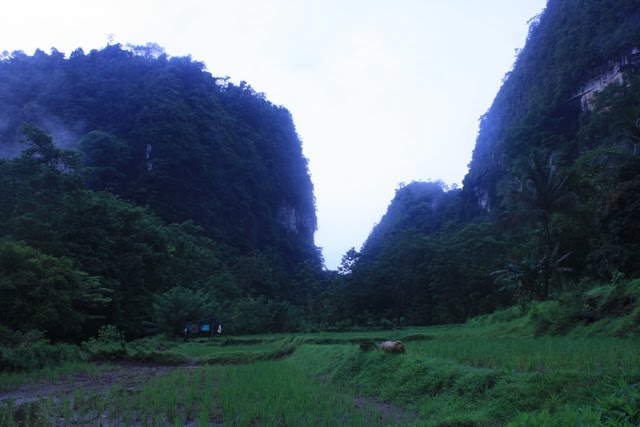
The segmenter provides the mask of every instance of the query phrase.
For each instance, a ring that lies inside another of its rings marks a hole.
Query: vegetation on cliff
[[[20,332],[31,328],[46,329],[50,338],[73,339],[93,335],[100,325],[109,322],[124,330],[128,337],[140,336],[159,327],[153,301],[170,299],[185,319],[204,314],[183,297],[193,291],[208,314],[230,323],[230,330],[250,332],[299,327],[295,304],[303,304],[307,294],[295,277],[302,271],[319,271],[323,261],[313,238],[316,222],[313,188],[299,139],[288,111],[271,103],[245,83],[237,85],[210,75],[202,64],[187,58],[168,57],[158,46],[130,47],[111,45],[87,54],[78,49],[68,57],[53,49],[50,55],[38,50],[32,57],[18,51],[4,56],[0,62],[0,151],[5,157],[0,162],[0,233],[5,261],[2,265],[3,325]],[[53,287],[35,277],[53,275],[54,269],[60,278]],[[96,303],[88,303],[72,292],[93,294]],[[34,319],[19,307],[27,304],[40,315]],[[44,290],[24,289],[30,279]],[[97,291],[80,291],[89,287]]]

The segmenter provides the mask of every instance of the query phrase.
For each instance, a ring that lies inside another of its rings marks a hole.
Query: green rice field
[[[0,426],[100,425],[107,426],[515,426],[616,426],[635,426],[640,424],[640,341],[636,338],[531,336],[516,320],[490,325],[475,324],[380,331],[217,338],[211,341],[148,343],[147,360],[95,362],[86,361],[41,374],[4,374],[0,378]],[[402,339],[406,353],[389,355],[374,346],[383,339]],[[375,344],[371,350],[360,349],[362,341]],[[163,365],[162,360],[180,361]]]

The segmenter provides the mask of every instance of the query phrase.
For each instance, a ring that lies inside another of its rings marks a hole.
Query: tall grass
[[[365,426],[390,425],[375,407],[356,408],[352,397],[325,383],[319,382],[302,368],[288,361],[278,361],[239,366],[184,368],[178,369],[165,376],[152,379],[139,390],[129,388],[126,384],[115,385],[105,394],[80,390],[70,395],[56,396],[36,402],[16,406],[11,402],[0,403],[0,426],[29,426],[58,424],[67,425],[144,425],[148,426],[187,425],[207,426],[222,423],[226,426]]]
[[[561,370],[567,370],[590,374],[595,373],[599,374],[614,373],[618,371],[640,371],[640,340],[635,339],[546,337],[532,338],[510,338],[492,339],[488,337],[466,337],[435,340],[424,342],[412,342],[406,344],[407,351],[419,357],[432,357],[445,359],[476,367],[484,367],[523,372],[551,372]]]
[[[165,376],[151,379],[140,389],[131,389],[125,384],[115,385],[105,394],[78,389],[71,395],[54,396],[40,401],[17,406],[11,401],[0,403],[0,427],[18,425],[24,426],[50,425],[52,420],[62,420],[62,425],[124,425],[139,424],[151,426],[182,425],[189,423],[205,425],[220,421],[220,414],[216,401],[215,381],[212,368],[199,368],[197,369],[178,369]]]
[[[376,414],[374,409],[364,412],[355,408],[353,398],[327,384],[310,377],[303,366],[299,366],[289,360],[278,362],[266,362],[258,364],[215,369],[219,380],[219,397],[225,426],[249,426],[253,425],[268,426],[378,426],[382,419],[382,414]]]
[[[377,351],[363,352],[356,346],[305,346],[299,349],[290,361],[301,366],[311,367],[310,372],[317,376],[332,379],[334,384],[355,395],[371,396],[406,407],[418,414],[421,425],[432,426],[457,425],[483,426],[504,425],[519,414],[545,409],[551,414],[563,408],[572,408],[574,414],[581,405],[586,407],[581,413],[587,413],[590,405],[594,405],[600,395],[607,393],[606,384],[612,380],[625,379],[634,383],[640,380],[640,341],[613,338],[577,339],[554,337],[493,338],[489,336],[481,337],[472,334],[462,338],[465,328],[452,328],[453,336],[441,335],[431,340],[406,343],[406,355],[390,355]],[[429,328],[430,335],[439,335]]]
[[[46,382],[53,382],[74,375],[84,374],[87,375],[97,375],[101,372],[111,367],[108,365],[103,365],[99,366],[86,362],[64,362],[56,366],[49,366],[24,372],[0,372],[0,393],[20,386],[27,383]]]

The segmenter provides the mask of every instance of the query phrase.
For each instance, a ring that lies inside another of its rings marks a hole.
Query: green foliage
[[[50,132],[69,140],[60,141],[84,153],[85,181],[93,190],[108,190],[126,199],[150,207],[166,222],[192,221],[203,227],[206,235],[245,254],[270,247],[281,253],[287,270],[306,260],[320,262],[313,240],[316,222],[313,188],[299,139],[290,114],[285,108],[274,105],[244,82],[239,85],[211,76],[202,64],[187,57],[169,57],[158,45],[128,46],[113,44],[86,54],[78,49],[67,59],[57,51],[29,56],[16,52],[0,60],[0,87],[5,124],[0,137],[12,147],[17,143],[21,121],[30,120]],[[289,213],[293,215],[294,229],[289,229]]]
[[[525,165],[518,168],[521,174],[506,194],[505,205],[511,205],[515,210],[508,210],[502,214],[499,225],[508,228],[533,222],[540,229],[528,231],[527,237],[532,240],[538,240],[536,250],[521,261],[507,263],[505,267],[492,273],[498,281],[514,291],[521,300],[544,300],[548,298],[561,273],[572,270],[564,266],[566,260],[572,253],[560,253],[558,226],[554,227],[558,215],[575,216],[580,208],[577,194],[566,190],[565,185],[569,177],[560,175],[553,153],[545,153],[541,151],[534,151]]]
[[[174,337],[183,336],[186,322],[203,319],[214,318],[219,310],[215,301],[208,295],[201,291],[195,291],[181,287],[174,287],[164,293],[155,296],[153,305],[154,319],[161,332]]]
[[[0,346],[0,371],[27,371],[39,369],[46,367],[57,366],[69,362],[77,362],[82,360],[82,355],[78,347],[73,345],[59,343],[54,345],[44,339],[39,339],[34,342],[25,341],[14,347],[8,347]]]
[[[630,160],[623,165],[619,172],[619,180],[616,185],[612,186],[606,200],[606,205],[599,215],[598,219],[604,235],[600,247],[606,246],[608,250],[599,261],[606,262],[609,266],[607,270],[610,275],[615,271],[611,266],[633,277],[637,277],[640,273],[640,265],[634,255],[640,250],[637,239],[640,238],[640,224],[637,219],[640,212],[640,204],[637,203],[640,196],[640,162],[637,158]]]
[[[640,297],[638,281],[625,281],[612,285],[597,287],[586,292],[574,292],[563,295],[559,300],[534,305],[529,312],[529,318],[535,334],[539,335],[544,334],[566,334],[573,330],[579,332],[584,326],[596,331],[602,328],[611,335],[623,337],[628,336],[637,336],[640,332],[637,321],[640,316]]]
[[[454,323],[519,302],[554,299],[531,307],[526,328],[540,335],[610,333],[620,336],[636,336],[640,313],[631,284],[581,293],[579,283],[607,281],[619,274],[631,279],[640,278],[640,218],[639,101],[637,3],[633,0],[587,2],[550,0],[544,12],[531,21],[528,38],[489,111],[483,116],[468,175],[461,190],[438,182],[415,182],[399,187],[388,209],[361,249],[347,251],[338,272],[321,271],[321,255],[313,243],[316,220],[313,187],[291,115],[243,82],[237,85],[207,74],[204,65],[188,58],[171,58],[158,45],[132,46],[111,45],[87,54],[77,49],[67,60],[59,51],[7,54],[0,61],[3,125],[0,136],[13,159],[0,159],[0,245],[34,262],[0,278],[0,288],[13,292],[0,303],[0,341],[15,343],[14,329],[44,328],[44,318],[72,319],[54,330],[46,324],[49,337],[85,339],[107,322],[133,338],[146,334],[151,319],[167,334],[179,334],[186,319],[214,316],[232,333],[317,329],[390,328],[410,323],[418,325]],[[587,111],[578,102],[585,83],[606,71],[624,54],[623,83],[612,85],[594,96]],[[76,148],[82,153],[59,149],[47,133],[31,124],[22,129],[28,144],[20,156],[18,142],[25,118],[50,131],[60,145]],[[513,312],[507,312],[481,320],[494,327],[512,318]],[[47,294],[47,303],[33,295]],[[68,289],[82,290],[69,297]]]
[[[118,366],[115,372],[127,374],[126,379],[104,390],[99,373],[90,372],[101,388],[86,387],[70,393],[65,388],[32,405],[14,404],[11,400],[0,403],[0,424],[47,425],[52,420],[63,420],[68,424],[130,423],[167,424],[250,424],[259,421],[264,424],[311,425],[392,425],[557,426],[633,426],[638,424],[638,386],[640,353],[638,340],[597,336],[579,339],[567,337],[530,337],[524,329],[514,329],[516,310],[506,310],[484,325],[476,321],[468,324],[405,329],[400,331],[290,335],[243,337],[185,342],[173,342],[159,336],[124,344],[126,354],[118,359],[167,364],[188,364],[188,367],[162,367]],[[392,355],[374,349],[363,351],[357,345],[365,339],[377,344],[384,337],[404,339],[407,353]],[[104,328],[94,345],[118,344],[122,334],[110,326]],[[27,341],[37,344],[42,336],[35,333]],[[104,378],[113,378],[113,368],[107,366]],[[161,370],[163,375],[151,377],[147,373]],[[75,373],[85,368],[76,364]],[[200,363],[217,366],[193,366]]]
[[[575,409],[571,408],[566,410],[551,414],[548,409],[539,412],[531,413],[521,413],[508,425],[511,427],[557,427],[571,426],[580,427],[603,426],[600,422],[601,417],[599,413],[592,409]]]
[[[640,408],[639,404],[640,392],[637,385],[629,385],[625,380],[621,380],[616,384],[609,386],[610,391],[597,399],[597,403],[592,407],[569,408],[553,413],[546,409],[542,411],[533,413],[521,413],[509,425],[510,427],[547,426],[551,427],[574,426],[579,427],[583,426],[606,427],[631,427],[640,425]]]
[[[123,332],[118,330],[116,326],[108,324],[109,325],[103,325],[98,331],[98,336],[97,341],[104,343],[121,343],[125,342],[125,337]]]
[[[81,345],[82,351],[87,355],[89,360],[94,361],[118,360],[122,361],[130,359],[126,344],[123,342],[113,342],[109,341],[105,342],[92,338],[87,341],[84,341]]]
[[[13,346],[20,342],[21,338],[21,334],[17,331],[15,331],[6,326],[0,324],[0,346]]]
[[[543,230],[546,247],[553,246],[553,239],[551,235],[552,218],[555,214],[574,215],[578,211],[579,203],[577,194],[566,190],[567,176],[562,176],[558,169],[553,153],[546,153],[539,151],[533,153],[526,164],[518,168],[522,175],[516,179],[515,187],[511,189],[508,197],[513,198],[519,210],[505,212],[503,221],[509,223],[519,223],[532,220],[540,223]]]
[[[629,53],[640,44],[640,37],[637,31],[637,5],[633,0],[588,2],[551,0],[541,15],[532,20],[525,48],[518,54],[512,71],[507,76],[489,111],[481,119],[480,130],[470,167],[470,172],[464,181],[465,197],[472,206],[485,196],[492,208],[501,204],[498,189],[509,168],[517,157],[526,156],[535,147],[556,150],[574,159],[579,149],[576,138],[581,107],[577,95],[586,81],[607,70],[609,62]]]
[[[109,302],[107,290],[101,287],[99,279],[77,269],[69,259],[49,256],[23,243],[0,238],[0,289],[3,295],[0,305],[0,323],[16,331],[25,331],[31,329],[47,330],[49,336],[61,339],[77,337],[81,334],[83,325],[92,315],[95,308],[103,306]]]
[[[533,326],[533,331],[535,335],[553,334],[565,334],[573,327],[577,324],[580,318],[580,304],[571,304],[567,308],[559,301],[550,301],[547,303],[539,304],[534,306],[528,314]]]
[[[221,418],[214,397],[215,389],[212,369],[196,370],[175,371],[159,377],[142,379],[135,377],[131,379],[140,383],[140,390],[134,391],[122,384],[113,385],[104,393],[93,391],[78,390],[74,393],[62,396],[56,403],[53,399],[45,399],[16,407],[11,404],[0,406],[0,424],[9,426],[18,425],[49,425],[55,422],[62,422],[66,425],[98,425],[102,423],[129,425],[135,423],[147,425],[186,425],[188,420],[199,425],[210,425]]]
[[[232,304],[228,305],[221,314],[222,321],[225,326],[225,331],[229,333],[236,334],[243,333],[248,334],[257,333],[263,331],[275,332],[290,331],[300,331],[306,329],[308,326],[303,313],[300,309],[286,302],[268,299],[263,296],[255,298],[245,298],[237,300]]]
[[[296,364],[285,361],[278,363],[267,363],[215,370],[220,379],[220,403],[223,420],[249,426],[257,421],[265,425],[326,426],[339,425],[366,426],[385,425],[385,423],[373,417],[369,418],[355,407],[350,396],[332,388],[330,385],[315,381],[305,370]]]
[[[640,384],[629,384],[624,380],[620,380],[615,384],[610,386],[609,394],[598,399],[597,407],[602,413],[601,417],[605,425],[630,426],[635,426],[640,425]]]
[[[468,320],[467,323],[473,325],[486,326],[498,323],[508,322],[518,318],[522,317],[523,313],[522,305],[515,305],[508,308],[494,311],[493,313],[477,316]]]
[[[557,244],[553,251],[546,254],[542,259],[536,260],[530,257],[520,262],[507,264],[503,269],[494,271],[491,274],[496,277],[496,282],[504,284],[505,288],[513,290],[515,294],[519,296],[521,301],[538,300],[546,300],[549,295],[552,279],[556,279],[562,273],[571,270],[563,266],[563,262],[572,254],[568,253],[561,256],[558,253],[559,246]]]
[[[2,283],[11,297],[3,300],[6,306],[0,323],[12,327],[48,329],[50,337],[68,338],[86,337],[92,333],[91,328],[83,332],[80,327],[85,319],[92,319],[92,328],[100,326],[96,319],[105,318],[132,338],[145,334],[147,321],[155,319],[165,333],[176,335],[181,334],[185,321],[204,316],[237,320],[237,325],[229,324],[232,331],[257,332],[268,330],[298,330],[306,326],[303,314],[297,308],[276,298],[282,295],[304,303],[307,280],[312,280],[318,269],[313,263],[299,272],[306,271],[295,286],[283,287],[288,281],[282,258],[275,250],[256,251],[250,256],[233,256],[231,248],[216,243],[204,235],[203,229],[190,221],[179,224],[166,225],[148,210],[127,203],[108,193],[85,190],[78,184],[69,191],[60,181],[54,187],[57,195],[56,210],[36,211],[30,208],[38,203],[37,196],[41,183],[30,181],[33,171],[19,167],[27,158],[26,154],[18,159],[4,162],[9,177],[27,182],[7,205],[6,215],[0,218],[0,230],[37,248],[8,240],[1,240],[3,267],[7,270]],[[55,299],[51,295],[47,301],[26,301],[33,282],[46,284],[60,276],[66,281],[56,287],[44,287],[49,293],[66,285]],[[227,313],[220,313],[217,300],[228,302]],[[63,155],[51,145],[48,157],[56,158]],[[76,305],[82,306],[83,315],[70,311]],[[63,330],[56,325],[56,318],[63,318]],[[51,139],[40,133],[42,141],[51,144]],[[243,303],[243,290],[251,296]],[[56,257],[42,254],[37,250],[53,253]],[[176,288],[175,283],[186,283],[184,288]],[[260,295],[269,295],[268,300],[260,299]],[[17,261],[23,258],[34,258],[30,261]],[[28,304],[27,310],[21,310],[22,304]],[[252,302],[256,297],[260,302],[256,304]],[[72,293],[69,288],[78,289]]]
[[[236,329],[258,331],[264,326],[272,330],[302,327],[301,313],[283,302],[305,304],[308,284],[295,276],[306,266],[309,279],[320,274],[321,258],[312,238],[316,228],[315,203],[307,166],[291,116],[285,108],[273,105],[244,82],[237,86],[224,79],[216,79],[204,70],[204,65],[188,58],[170,58],[155,45],[129,46],[111,45],[87,54],[78,49],[68,59],[53,49],[50,56],[39,50],[31,57],[17,51],[0,59],[3,122],[0,173],[0,236],[21,242],[46,257],[53,257],[79,281],[93,282],[93,294],[84,295],[82,319],[72,317],[76,296],[67,296],[70,301],[36,305],[39,316],[54,320],[44,328],[38,315],[23,326],[47,329],[50,338],[87,339],[104,323],[113,324],[132,338],[144,335],[154,315],[154,298],[179,285],[212,300],[240,306],[239,299],[266,296],[276,309],[275,319]],[[1,284],[26,292],[27,271],[19,271]],[[3,310],[0,324],[14,328],[21,318]],[[17,312],[24,301],[13,297],[2,299],[7,307]],[[56,328],[55,317],[66,317],[65,330]],[[176,327],[162,326],[175,334]],[[21,131],[27,145],[21,145]],[[61,146],[79,150],[62,150]]]
[[[340,282],[345,290],[333,299],[347,307],[343,320],[362,325],[385,319],[393,321],[402,317],[414,324],[463,322],[466,318],[514,303],[557,298],[568,290],[575,290],[580,280],[609,280],[617,270],[632,278],[639,277],[638,195],[638,128],[640,83],[638,55],[637,2],[608,0],[593,2],[550,0],[543,14],[532,19],[526,47],[521,51],[488,112],[481,118],[478,138],[463,189],[447,191],[440,183],[413,183],[399,188],[388,209],[361,249],[345,254]],[[571,305],[566,313],[542,310],[534,322],[539,333],[563,333],[584,318],[583,307]],[[624,82],[590,94],[589,110],[579,102],[586,82],[612,70],[617,62]],[[500,283],[493,288],[488,276],[493,272]],[[628,324],[611,326],[616,330],[631,329]]]
[[[498,267],[505,243],[497,236],[489,222],[467,223],[455,215],[460,206],[459,192],[455,190],[445,192],[439,183],[413,183],[399,189],[381,223],[376,227],[349,269],[350,273],[339,277],[345,284],[351,317],[360,323],[377,325],[383,321],[396,325],[406,322],[418,324],[450,323],[463,321],[468,317],[490,310],[506,300],[494,286],[490,277],[491,268]]]
[[[106,132],[100,131],[93,131],[84,135],[79,142],[78,148],[84,154],[83,163],[84,167],[85,181],[88,187],[97,190],[101,190],[112,191],[116,193],[122,193],[126,187],[126,176],[125,171],[131,159],[130,147],[125,142]]]

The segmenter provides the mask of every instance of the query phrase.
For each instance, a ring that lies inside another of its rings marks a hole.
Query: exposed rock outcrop
[[[615,83],[620,84],[624,83],[626,73],[635,70],[640,67],[640,49],[634,48],[627,54],[617,59],[609,61],[597,70],[596,75],[584,83],[578,92],[574,94],[574,99],[579,98],[583,111],[587,111],[593,108],[595,99],[595,95],[603,90],[608,86]]]

